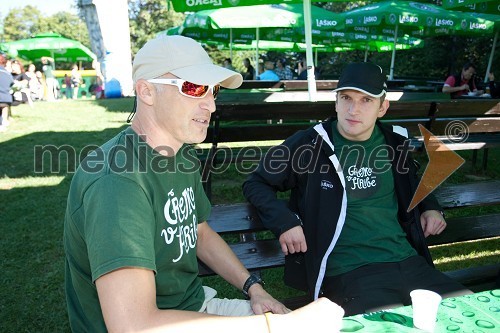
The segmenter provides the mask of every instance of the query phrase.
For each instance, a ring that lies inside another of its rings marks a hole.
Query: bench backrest
[[[335,117],[334,105],[332,101],[306,102],[299,102],[295,101],[272,103],[265,102],[265,94],[256,94],[253,101],[245,100],[223,102],[217,105],[217,111],[212,114],[212,125],[209,129],[205,142],[217,144],[221,142],[231,142],[277,140],[284,139],[300,129],[304,129],[310,126],[312,122],[322,121],[330,117]],[[450,122],[462,121],[468,128],[469,133],[500,132],[500,102],[496,100],[452,100],[448,101],[431,102],[417,101],[392,101],[389,110],[381,120],[389,124],[402,126],[407,128],[412,136],[420,136],[418,124],[422,124],[435,135],[444,135]],[[240,123],[243,121],[250,122],[245,124]],[[285,120],[277,124],[281,120]]]

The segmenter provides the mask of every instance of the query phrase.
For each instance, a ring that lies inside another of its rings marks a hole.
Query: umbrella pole
[[[397,43],[398,29],[398,25],[397,23],[395,27],[394,40],[394,47],[393,47],[391,60],[390,71],[389,80],[393,80],[394,76],[394,70],[395,56]]]
[[[233,31],[231,27],[230,30],[230,58],[232,62],[233,54]]]
[[[497,29],[494,36],[492,48],[490,55],[488,64],[484,79],[484,83],[487,83],[488,81],[488,74],[490,73],[493,59],[494,53],[495,53],[496,43],[497,42],[500,29]]]
[[[256,30],[256,50],[255,61],[254,76],[254,80],[256,80],[258,75],[259,75],[258,71],[259,67],[259,44],[260,34],[259,27],[257,27]]]
[[[317,100],[316,95],[317,94],[313,60],[312,49],[312,38],[311,15],[311,0],[304,0],[303,4],[304,12],[305,39],[306,41],[306,53],[307,75],[308,87],[309,97],[309,101],[313,102]]]
[[[368,51],[369,47],[368,46],[368,42],[365,47],[365,50],[364,61],[366,64],[368,56]]]

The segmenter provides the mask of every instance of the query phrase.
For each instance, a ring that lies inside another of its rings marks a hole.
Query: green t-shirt
[[[42,69],[46,78],[55,78],[53,72],[55,65],[54,67],[54,62],[53,62],[49,60],[48,59],[47,64],[42,65]]]
[[[365,141],[350,141],[341,136],[337,129],[337,122],[333,122],[333,134],[334,146],[343,171],[347,196],[347,209],[345,223],[336,246],[328,258],[326,276],[333,276],[347,272],[370,263],[381,262],[397,262],[416,254],[415,250],[409,244],[397,218],[398,206],[394,186],[394,182],[390,160],[392,159],[390,146],[386,145],[384,137],[380,129],[376,126],[370,138]]]
[[[98,299],[95,282],[100,276],[122,267],[141,267],[155,272],[157,306],[162,309],[200,310],[204,299],[204,294],[198,271],[196,248],[198,223],[206,221],[210,214],[211,205],[202,188],[199,170],[199,161],[183,147],[175,156],[168,158],[160,155],[139,138],[129,127],[93,153],[80,166],[73,178],[68,198],[64,227],[64,243],[66,255],[66,291],[70,321],[73,331],[106,331]]]

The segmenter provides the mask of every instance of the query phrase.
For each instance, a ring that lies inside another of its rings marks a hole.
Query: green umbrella
[[[38,60],[43,56],[50,56],[57,62],[63,61],[64,62],[91,61],[97,57],[92,51],[76,40],[69,39],[55,33],[44,33],[33,36],[35,37],[5,43],[9,48],[17,51],[19,57],[30,61]]]
[[[10,47],[5,43],[0,43],[0,52],[5,53],[6,53],[9,57],[14,58],[18,56],[18,51]]]
[[[298,33],[290,29],[286,30],[282,35],[278,32],[286,29],[272,29],[260,35],[264,37],[259,39],[259,44],[257,45],[255,29],[210,29],[194,28],[182,29],[179,25],[161,32],[158,34],[177,35],[181,35],[192,38],[203,44],[212,45],[222,49],[245,50],[249,50],[258,48],[263,50],[302,51],[306,48],[302,38],[296,38]],[[324,49],[324,45],[318,45],[312,44],[313,49]],[[232,39],[230,36],[232,33]]]
[[[184,34],[184,29],[194,28],[215,29],[227,29],[254,28],[256,32],[255,38],[257,47],[256,54],[258,54],[258,48],[260,37],[260,29],[269,28],[305,28],[306,54],[311,53],[305,57],[312,60],[312,40],[307,38],[313,34],[306,29],[313,29],[319,31],[329,29],[340,24],[339,20],[339,15],[327,10],[317,7],[311,8],[309,16],[304,14],[304,6],[297,4],[282,4],[280,5],[260,5],[244,7],[240,7],[224,8],[212,10],[205,10],[190,14],[186,18],[181,29],[181,34]],[[312,17],[314,23],[307,25],[306,20]],[[314,91],[310,91],[311,100],[314,100]],[[313,82],[311,78],[310,83],[311,88]]]
[[[196,12],[188,15],[183,23],[183,27],[196,27],[208,29],[235,28],[253,28],[276,27],[299,28],[305,26],[303,10],[302,5],[296,4],[281,4],[279,5],[261,5],[246,7],[236,7],[206,10]],[[330,11],[315,6],[311,9],[312,21],[311,25],[314,30],[327,30],[340,24],[338,21],[339,15]]]
[[[274,3],[303,3],[303,7],[302,7],[306,46],[306,60],[307,64],[309,96],[311,101],[315,101],[316,87],[314,76],[314,66],[312,60],[312,34],[311,19],[312,11],[316,7],[312,7],[310,0],[283,0],[279,1],[273,0],[223,0],[205,1],[187,0],[177,1],[172,1],[174,6],[174,10],[182,12],[189,11],[195,11],[205,9],[212,9],[224,7],[246,6]],[[244,21],[253,16],[247,6],[248,11],[247,15],[243,17],[243,21]],[[330,24],[330,22],[325,21],[325,23]]]
[[[271,4],[302,4],[306,1],[302,0],[217,0],[207,1],[185,0],[169,0],[172,4],[175,11],[180,12],[193,12],[203,10],[224,8],[242,6],[249,6]],[[349,2],[344,0],[309,0],[308,3],[321,2]],[[376,0],[371,1],[375,2]]]
[[[493,33],[494,27],[494,22],[470,13],[451,12],[438,6],[409,1],[388,1],[360,7],[344,13],[346,18],[345,24],[347,29],[365,29],[369,33],[374,33],[374,30],[379,33],[383,30],[394,31],[394,35],[396,39],[401,33],[416,37],[436,35],[465,34],[471,35]],[[393,79],[394,70],[395,48],[392,55],[389,79]]]
[[[452,10],[467,12],[473,12],[482,17],[490,18],[495,21],[497,25],[495,33],[493,39],[492,48],[485,75],[484,80],[485,84],[488,80],[488,74],[490,71],[492,66],[493,58],[500,29],[498,26],[500,22],[500,5],[498,0],[443,0],[443,7]],[[496,16],[487,15],[483,15],[486,14],[493,14]]]
[[[500,5],[498,0],[443,0],[442,3],[443,8],[450,9],[467,12],[485,13],[490,14],[500,15]]]

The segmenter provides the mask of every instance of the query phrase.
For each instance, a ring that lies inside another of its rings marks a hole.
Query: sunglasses
[[[192,98],[204,98],[211,89],[214,99],[216,99],[220,89],[220,85],[199,85],[185,80],[179,79],[150,79],[146,81],[151,83],[162,84],[177,86],[178,89],[181,95]]]

